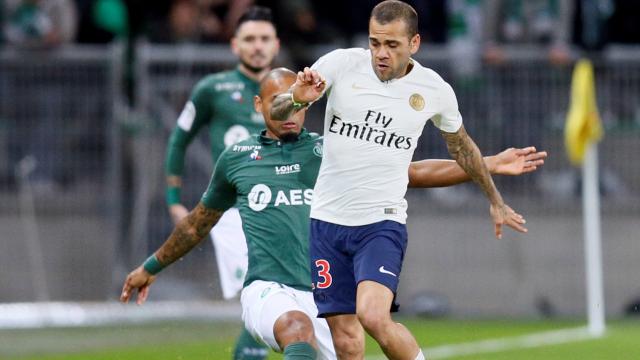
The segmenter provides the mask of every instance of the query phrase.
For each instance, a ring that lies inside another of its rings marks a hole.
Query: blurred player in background
[[[320,316],[327,317],[336,350],[340,359],[361,359],[364,355],[364,328],[378,343],[388,358],[395,359],[425,359],[416,341],[406,327],[393,321],[389,312],[397,308],[394,301],[407,242],[406,219],[407,202],[404,198],[409,180],[406,171],[426,122],[430,119],[441,131],[451,155],[488,196],[496,237],[501,238],[503,224],[525,233],[524,218],[505,204],[490,175],[479,150],[464,128],[453,89],[435,72],[422,66],[410,57],[419,50],[420,39],[417,14],[411,6],[401,1],[387,0],[376,5],[371,13],[369,25],[369,49],[340,49],[329,53],[299,74],[298,79],[289,93],[280,95],[274,102],[271,116],[275,119],[286,119],[318,99],[327,91],[328,95],[325,117],[325,154],[314,192],[311,214],[310,251],[315,300]]]
[[[266,130],[228,148],[219,157],[209,186],[196,208],[179,223],[167,241],[142,265],[128,275],[120,299],[126,303],[137,289],[139,305],[145,301],[155,274],[193,249],[220,220],[226,210],[236,205],[243,222],[249,250],[249,266],[241,298],[245,326],[251,334],[277,351],[283,351],[286,359],[336,359],[330,332],[326,320],[317,317],[317,309],[313,300],[309,262],[309,214],[313,191],[323,154],[323,139],[316,134],[307,132],[303,127],[305,111],[299,111],[285,121],[272,121],[270,115],[272,102],[276,95],[287,91],[296,79],[296,74],[283,68],[271,70],[261,82],[260,93],[254,100],[256,110],[264,115]],[[410,186],[425,187],[453,185],[471,179],[453,160],[423,160],[409,165]],[[543,163],[544,153],[538,153],[532,148],[507,150],[497,156],[484,159],[491,169],[499,173],[516,175],[534,170]]]
[[[180,200],[180,196],[186,149],[200,130],[208,125],[212,158],[214,162],[226,147],[259,132],[264,126],[263,118],[254,110],[252,99],[259,91],[259,81],[270,69],[272,63],[279,50],[279,40],[272,20],[271,11],[263,7],[251,7],[239,20],[235,34],[231,41],[232,51],[239,57],[239,65],[233,70],[209,75],[198,82],[178,119],[177,124],[170,137],[166,158],[167,190],[167,201],[171,218],[176,224],[189,213]],[[230,208],[211,231],[211,236],[215,251],[223,297],[229,299],[235,297],[241,289],[247,269],[247,248],[240,217],[236,208]],[[244,330],[237,341],[234,358],[239,359],[264,359],[268,350],[258,343]]]

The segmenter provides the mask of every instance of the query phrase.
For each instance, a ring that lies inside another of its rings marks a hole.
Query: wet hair
[[[263,92],[270,82],[278,82],[283,80],[286,78],[291,78],[295,81],[297,74],[289,69],[282,67],[273,69],[266,74],[260,81],[260,96],[263,97]]]
[[[371,13],[370,19],[374,19],[379,23],[383,25],[397,20],[401,20],[405,23],[408,36],[411,38],[418,33],[418,17],[416,11],[409,4],[396,0],[385,0],[374,7]]]
[[[243,23],[250,21],[265,21],[270,23],[275,26],[273,19],[272,12],[269,8],[261,6],[251,6],[239,19],[236,28],[236,32]]]

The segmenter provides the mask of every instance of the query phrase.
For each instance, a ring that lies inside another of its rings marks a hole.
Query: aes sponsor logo
[[[277,191],[274,198],[272,190],[265,184],[256,184],[251,190],[248,196],[248,204],[251,209],[257,212],[264,210],[273,201],[273,207],[286,206],[293,206],[310,205],[313,197],[313,189],[299,189],[281,190]]]

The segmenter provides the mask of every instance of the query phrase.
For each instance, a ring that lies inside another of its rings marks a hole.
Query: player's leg
[[[248,252],[246,243],[246,239],[242,230],[242,223],[238,210],[234,208],[225,212],[217,224],[211,231],[211,236],[214,247],[222,291],[224,299],[231,299],[237,296],[242,288],[248,264]],[[258,342],[244,328],[236,341],[234,352],[234,360],[261,360],[265,359],[268,353],[268,349],[265,345]]]
[[[228,300],[234,298],[242,290],[244,279],[248,266],[248,251],[246,241],[242,227],[242,222],[238,210],[233,208],[226,211],[211,231],[212,242],[215,250],[216,261],[218,269],[223,298]]]
[[[390,311],[395,311],[397,307],[394,303],[394,295],[397,289],[398,283],[407,242],[406,225],[391,221],[384,221],[365,226],[350,240],[354,253],[354,271],[356,280],[358,284],[357,290],[356,311],[357,317],[363,327],[378,343],[389,359],[413,360],[422,355],[420,349],[411,333],[403,326],[393,321]]]
[[[310,251],[312,282],[314,286],[313,293],[319,316],[327,318],[331,332],[336,353],[340,359],[362,359],[364,355],[364,336],[363,331],[355,316],[356,306],[356,284],[353,271],[353,261],[344,247],[346,243],[345,237],[349,235],[349,227],[329,223],[311,218],[310,235]]]
[[[279,316],[273,327],[273,331],[275,339],[283,353],[286,360],[300,359],[311,360],[316,359],[317,348],[312,321],[307,314],[298,310],[293,311],[289,311]],[[275,295],[273,301],[280,301],[279,296]]]
[[[316,359],[316,343],[312,321],[303,308],[296,297],[295,290],[274,282],[254,281],[243,290],[241,298],[245,326],[253,336],[276,351],[283,353],[286,360],[301,359]]]
[[[357,302],[357,315],[358,319],[364,328],[378,343],[385,354],[390,359],[401,359],[412,360],[419,358],[420,350],[418,345],[415,339],[408,329],[401,324],[395,322],[391,317],[389,310],[392,305],[394,294],[385,286],[373,281],[366,280],[359,283],[358,287]]]
[[[337,357],[342,360],[361,360],[364,356],[364,331],[358,319],[355,314],[342,314],[338,315],[328,316],[326,319],[330,329],[333,343],[336,350]]]
[[[326,320],[318,317],[318,312],[316,304],[315,304],[312,292],[296,290],[296,298],[299,304],[304,308],[306,313],[312,321],[313,325],[318,353],[318,360],[333,360],[337,359],[336,352],[334,347],[330,330]],[[363,335],[365,333],[361,330]]]

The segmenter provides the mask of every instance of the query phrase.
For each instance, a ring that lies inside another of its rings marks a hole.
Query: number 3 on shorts
[[[317,275],[323,279],[317,283],[317,288],[322,289],[330,287],[332,283],[332,277],[329,272],[330,268],[330,265],[328,261],[323,259],[315,260],[315,265],[320,268]]]

